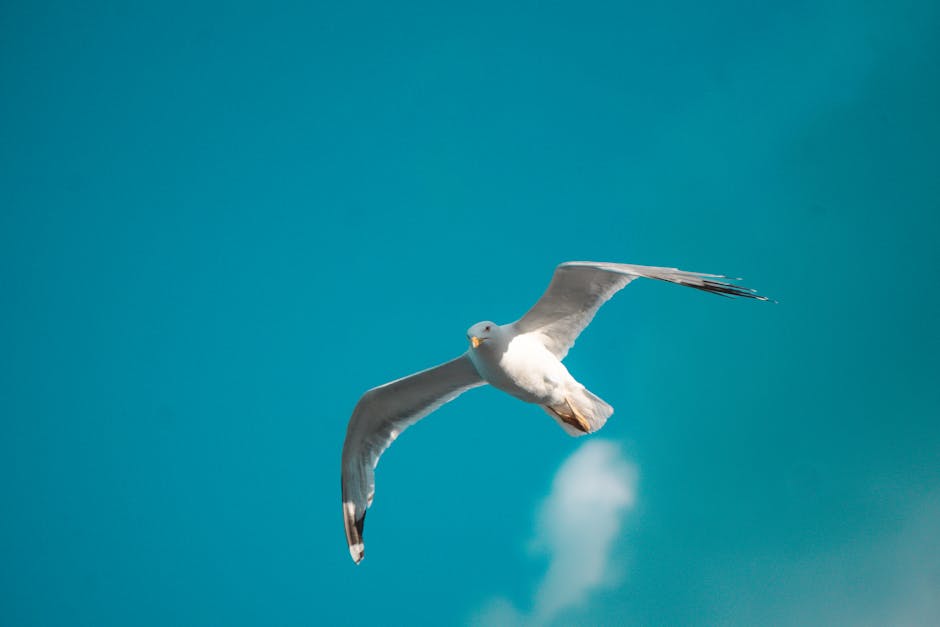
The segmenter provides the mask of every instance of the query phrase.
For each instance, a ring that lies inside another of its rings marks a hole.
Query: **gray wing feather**
[[[517,333],[539,332],[547,348],[560,360],[565,357],[578,336],[592,320],[600,307],[633,280],[642,277],[666,281],[725,296],[753,298],[760,300],[768,300],[749,289],[720,280],[728,278],[721,275],[688,272],[673,268],[657,267],[599,262],[574,261],[561,264],[556,269],[548,289],[528,312],[513,325]]]
[[[369,390],[360,398],[349,421],[342,456],[342,493],[345,529],[352,558],[358,563],[363,557],[362,533],[365,514],[372,501],[374,493],[374,470],[383,452],[404,430],[442,405],[452,400],[465,391],[484,383],[466,354],[458,358],[437,366]]]

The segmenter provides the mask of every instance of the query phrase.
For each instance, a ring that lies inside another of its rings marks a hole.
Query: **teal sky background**
[[[465,329],[477,320],[513,321],[540,295],[558,262],[588,258],[738,275],[780,304],[734,301],[652,281],[634,283],[605,306],[565,362],[573,374],[617,410],[597,439],[616,444],[637,473],[636,496],[611,544],[606,582],[554,618],[560,624],[804,625],[809,624],[940,624],[940,573],[940,296],[940,5],[931,1],[747,3],[721,0],[709,3],[370,3],[5,3],[0,12],[0,619],[3,625],[290,625],[461,624],[478,619],[494,598],[528,613],[548,559],[529,550],[553,476],[585,440],[570,439],[542,412],[489,389],[472,391],[405,433],[381,459],[362,566],[351,563],[341,527],[339,456],[349,414],[365,389],[449,359],[465,349]]]

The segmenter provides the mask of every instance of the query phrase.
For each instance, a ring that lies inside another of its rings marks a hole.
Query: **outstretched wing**
[[[364,556],[363,527],[366,510],[371,505],[374,493],[374,470],[382,453],[404,430],[445,403],[451,401],[466,390],[485,384],[465,353],[458,358],[440,365],[369,390],[359,400],[349,422],[342,455],[342,493],[345,530],[352,559],[358,564]]]
[[[539,332],[545,345],[558,359],[563,359],[581,332],[591,321],[600,307],[616,293],[636,278],[643,277],[666,281],[721,295],[769,300],[752,290],[723,281],[727,276],[689,272],[671,268],[597,262],[572,261],[561,264],[556,269],[549,287],[539,300],[521,319],[514,323],[516,332],[521,333]]]

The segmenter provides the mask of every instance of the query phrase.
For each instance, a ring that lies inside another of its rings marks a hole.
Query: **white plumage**
[[[612,407],[577,382],[562,362],[578,336],[605,302],[634,279],[644,277],[671,282],[722,295],[768,300],[753,291],[721,280],[724,276],[686,272],[677,269],[598,262],[568,262],[558,266],[547,290],[531,309],[518,321],[503,326],[490,322],[479,322],[466,332],[471,348],[454,360],[367,391],[358,402],[350,419],[342,454],[342,492],[345,529],[351,556],[357,564],[364,557],[363,530],[366,510],[371,505],[374,493],[374,469],[382,453],[400,433],[423,417],[467,390],[488,383],[526,402],[539,405],[571,435],[578,436],[599,430],[613,412]]]

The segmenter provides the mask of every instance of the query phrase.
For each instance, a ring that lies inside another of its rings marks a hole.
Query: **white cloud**
[[[616,575],[612,561],[612,547],[620,532],[625,514],[635,503],[637,476],[636,467],[625,459],[618,445],[611,442],[594,439],[583,444],[561,465],[554,479],[551,492],[539,509],[532,546],[537,551],[549,554],[549,568],[535,590],[530,613],[524,613],[505,599],[492,600],[473,622],[483,625],[549,624],[564,610],[582,605],[597,588],[615,583]]]
[[[550,566],[535,595],[533,617],[540,623],[547,623],[561,611],[581,604],[595,588],[609,582],[612,575],[610,561],[612,545],[621,528],[623,515],[635,502],[636,473],[633,466],[624,459],[617,444],[593,439],[583,445],[565,461],[555,476],[551,493],[540,511],[535,547],[543,549],[550,555]]]
[[[476,627],[513,627],[525,625],[532,621],[528,621],[526,615],[516,608],[509,600],[502,598],[497,598],[489,601],[479,613],[470,619],[470,624]]]

